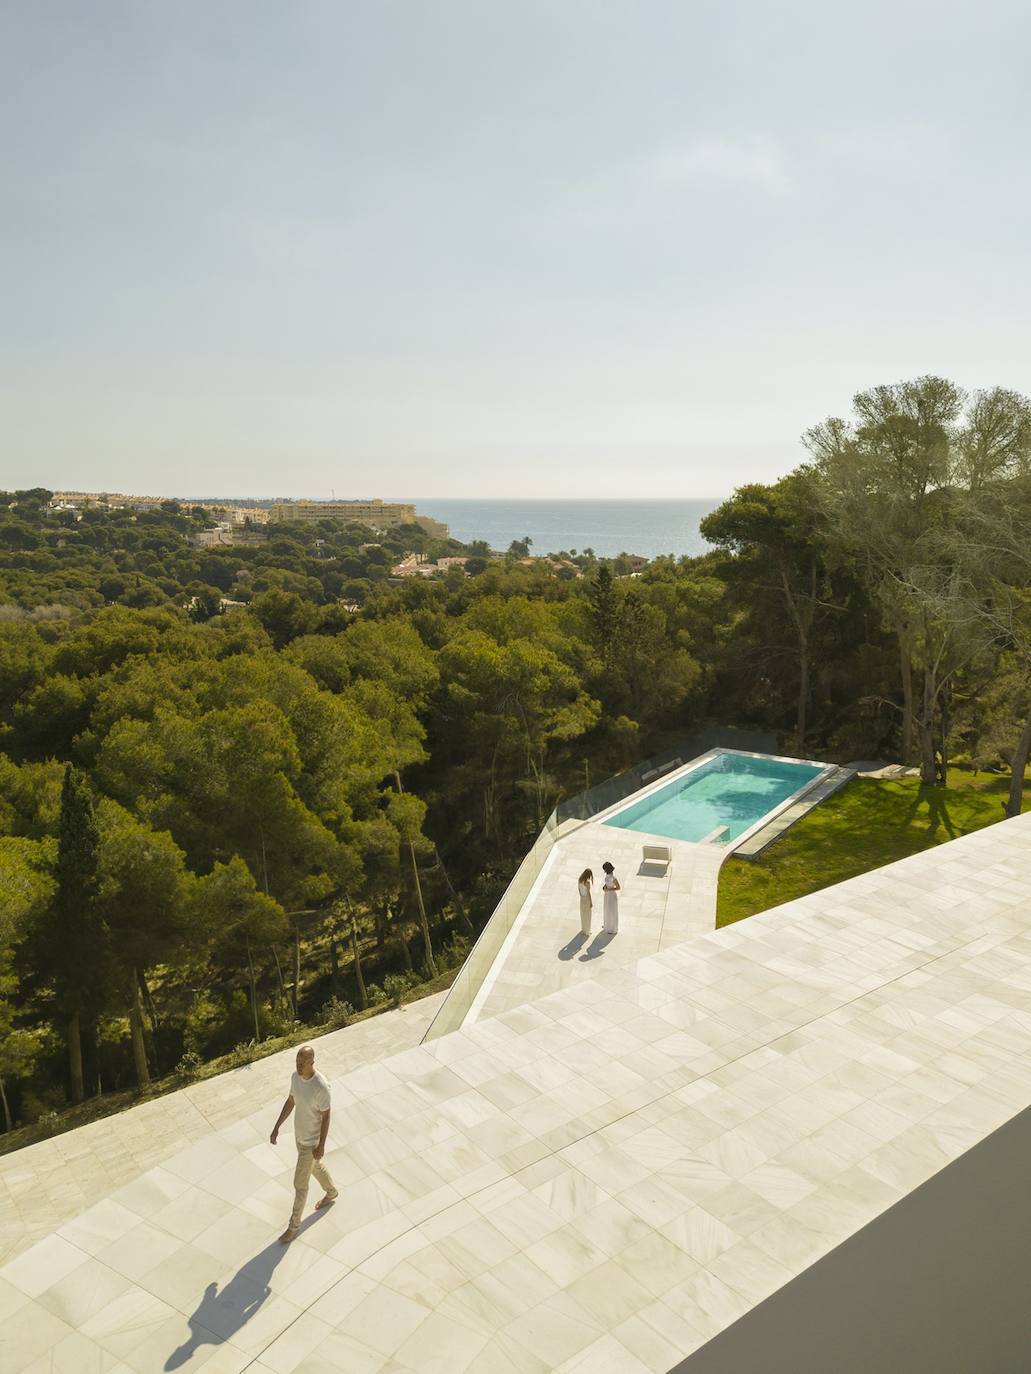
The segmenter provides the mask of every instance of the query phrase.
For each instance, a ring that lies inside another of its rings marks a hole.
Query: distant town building
[[[452,556],[444,557],[434,562],[424,561],[423,556],[415,553],[407,553],[400,562],[391,568],[391,577],[404,578],[415,576],[427,578],[454,568],[464,569],[467,559],[463,556]]]
[[[197,547],[234,546],[263,543],[267,542],[268,536],[266,529],[232,524],[228,521],[222,521],[213,529],[203,530],[190,535],[190,542]]]
[[[400,523],[413,523],[416,519],[416,510],[414,504],[390,503],[375,500],[327,501],[300,500],[293,502],[278,502],[272,505],[269,517],[276,522],[299,521],[310,522],[329,518],[349,521],[376,527],[385,527]]]
[[[393,525],[407,523],[418,523],[431,537],[446,538],[450,535],[447,525],[430,517],[418,515],[414,504],[385,502],[379,499],[368,500],[328,501],[301,500],[289,502],[276,502],[270,505],[269,519],[275,522],[310,521],[333,519],[362,524],[377,529],[386,529]]]

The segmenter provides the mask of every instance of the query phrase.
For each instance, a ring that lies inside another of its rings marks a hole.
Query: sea
[[[696,556],[710,550],[699,530],[699,522],[726,498],[717,496],[709,499],[539,500],[448,499],[399,497],[416,505],[417,512],[447,523],[453,537],[465,543],[484,539],[493,550],[505,551],[513,540],[530,537],[532,554],[593,550],[597,556],[612,557],[624,552],[650,558],[663,555]]]

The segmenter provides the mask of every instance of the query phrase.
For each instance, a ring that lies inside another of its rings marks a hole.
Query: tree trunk
[[[331,972],[331,985],[334,995],[337,995],[339,991],[339,961],[337,943],[335,934],[330,934],[329,948]]]
[[[920,756],[920,780],[922,785],[935,785],[937,781],[937,767],[933,728],[923,720],[918,720],[917,725],[917,732]]]
[[[276,947],[273,944],[270,948],[273,956],[277,976],[277,980],[280,997],[284,1004],[289,1004],[289,999],[286,987],[281,964]]]
[[[414,843],[410,838],[407,842],[410,858],[414,885],[417,901],[420,925],[423,938],[427,972],[432,979],[438,975],[434,959],[430,931],[422,891],[415,851]],[[395,771],[395,779],[398,792],[403,792],[400,773]],[[492,760],[492,776],[495,765]]]
[[[805,757],[806,753],[807,717],[807,710],[809,695],[809,674],[810,670],[808,646],[804,639],[800,639],[799,659],[800,673],[798,706],[797,711],[797,750],[799,757]]]
[[[947,786],[948,766],[948,741],[951,725],[951,687],[947,684],[942,693],[940,708],[940,748],[937,769],[938,781],[942,787]]]
[[[903,696],[903,709],[901,751],[901,762],[907,766],[912,759],[914,724],[912,666],[907,636],[904,631],[898,629],[897,634],[900,657],[900,665]]]
[[[782,587],[787,608],[795,628],[798,642],[799,676],[799,691],[797,711],[797,751],[799,756],[805,757],[805,742],[807,731],[807,713],[810,688],[809,684],[810,674],[808,628],[812,618],[812,609],[815,599],[815,566],[811,571],[812,587],[809,615],[804,615],[793,592],[786,568],[782,565],[780,569]]]
[[[134,967],[131,972],[129,1017],[133,1056],[138,1088],[141,1092],[149,1089],[151,1081],[144,1038],[142,1011],[137,971]]]
[[[69,1070],[71,1097],[73,1103],[81,1103],[84,1099],[84,1088],[81,1037],[80,1013],[76,1010],[69,1017],[66,1035],[69,1058]]]
[[[5,1131],[10,1132],[13,1128],[13,1121],[2,1077],[0,1075],[0,1101],[3,1107],[5,1126]]]
[[[159,1028],[159,1020],[156,1009],[144,970],[140,969],[138,973],[139,985],[144,1005],[154,1031]]]
[[[300,978],[300,967],[301,961],[300,952],[299,923],[296,917],[294,923],[292,983],[293,990],[292,997],[294,1018],[298,1020],[299,1012]]]
[[[359,944],[357,936],[356,919],[352,908],[350,914],[350,937],[355,973],[359,1006],[360,1011],[367,1009],[368,1003],[367,992],[363,974]]]
[[[916,722],[920,756],[920,779],[922,784],[934,786],[937,781],[937,769],[934,738],[935,702],[930,674],[925,671],[924,676],[922,709]]]
[[[144,970],[140,969],[138,973],[138,983],[143,1002],[143,1006],[150,1023],[150,1056],[155,1065],[155,1071],[159,1077],[162,1072],[161,1064],[158,1052],[157,1035],[159,1027],[159,1020]]]
[[[256,979],[251,947],[248,939],[246,946],[249,978],[250,999],[256,1044],[261,1041],[256,992]]]
[[[399,942],[406,970],[410,974],[414,973],[414,969],[407,937],[406,923],[399,911],[397,918]],[[388,906],[388,914],[391,912]]]
[[[414,885],[419,913],[419,920],[423,941],[427,972],[432,979],[438,975],[435,963],[428,920],[424,902],[415,851],[414,844],[409,840],[408,845]]]
[[[1008,799],[1004,806],[1004,812],[1007,818],[1015,817],[1021,814],[1024,779],[1024,775],[1031,750],[1031,715],[1029,715],[1023,729],[1011,763],[1011,781]]]
[[[474,934],[474,928],[456,891],[435,845],[434,854],[443,874],[447,887],[452,899],[452,903],[457,914],[459,922],[464,934],[471,938]]]

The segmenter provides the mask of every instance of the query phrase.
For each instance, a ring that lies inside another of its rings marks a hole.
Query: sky
[[[0,11],[3,183],[0,231],[0,484],[195,496],[721,497],[742,481],[773,481],[804,458],[799,435],[873,384],[936,372],[970,388],[998,384],[1031,393],[1031,189],[1026,68],[1031,12],[1023,0],[838,3],[834,0],[504,0],[204,0],[7,4]]]

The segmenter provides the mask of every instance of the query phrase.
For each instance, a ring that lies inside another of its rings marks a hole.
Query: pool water
[[[726,843],[733,841],[824,771],[824,767],[722,752],[709,761],[605,820],[607,825],[694,842],[708,838],[720,827],[727,827],[713,842]]]

